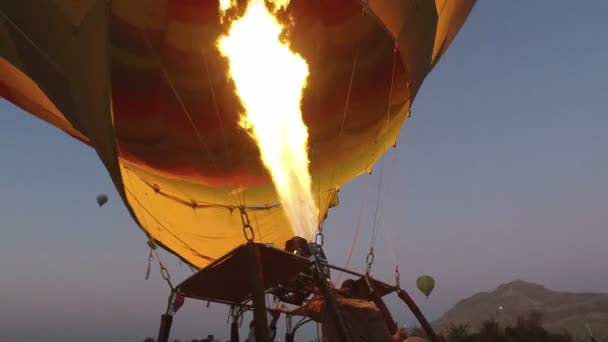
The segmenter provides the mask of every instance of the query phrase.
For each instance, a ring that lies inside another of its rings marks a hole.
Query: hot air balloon
[[[214,265],[248,239],[281,247],[296,237],[272,178],[251,135],[240,123],[245,101],[238,94],[237,81],[228,76],[233,62],[218,49],[218,38],[230,32],[231,20],[224,20],[221,4],[238,3],[227,15],[228,19],[241,16],[248,1],[120,0],[43,1],[23,0],[0,2],[0,96],[93,148],[103,163],[128,210],[153,245],[159,245],[200,270]],[[368,170],[394,144],[423,81],[449,47],[474,5],[476,0],[376,0],[372,1],[338,0],[327,1],[293,0],[277,14],[278,21],[290,23],[288,33],[289,47],[307,62],[306,86],[299,101],[308,136],[306,165],[312,180],[310,187],[318,213],[318,224],[324,221],[330,208],[337,206],[339,187]],[[253,302],[263,306],[263,288],[255,288]],[[176,287],[182,296],[188,288],[184,283]],[[399,292],[409,306],[411,301],[400,288]],[[261,88],[264,84],[264,74],[257,78]],[[168,340],[168,330],[164,330],[162,341]]]
[[[416,284],[418,289],[428,298],[435,286],[435,283],[434,278],[428,275],[422,275],[417,279]]]
[[[96,199],[99,206],[100,207],[102,207],[108,200],[108,199],[107,195],[103,194],[101,194],[97,196]]]
[[[216,48],[217,37],[228,30],[228,24],[221,21],[218,1],[115,0],[51,1],[2,1],[0,24],[0,96],[95,149],[134,219],[150,238],[196,267],[203,267],[243,242],[242,225],[238,208],[245,208],[256,223],[256,240],[281,246],[294,235],[278,201],[271,179],[260,161],[258,150],[246,132],[237,125],[241,105],[227,76],[227,61]],[[450,45],[474,5],[474,0],[450,1],[387,0],[366,2],[347,0],[324,1],[292,0],[287,10],[294,23],[290,33],[290,46],[308,61],[310,72],[301,105],[305,122],[309,129],[310,170],[313,181],[312,187],[322,221],[330,208],[337,203],[337,188],[369,169],[394,142],[423,80]]]

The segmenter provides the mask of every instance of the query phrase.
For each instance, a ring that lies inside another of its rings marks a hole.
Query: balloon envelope
[[[417,279],[416,283],[419,290],[428,298],[435,286],[435,283],[434,278],[428,275],[422,275]]]
[[[228,76],[227,61],[216,48],[216,40],[228,30],[229,21],[221,22],[218,1],[115,0],[47,1],[0,1],[0,96],[94,148],[107,169],[130,213],[149,237],[191,264],[201,268],[245,241],[238,208],[245,207],[255,228],[255,240],[283,246],[293,233],[279,203],[272,182],[259,157],[257,146],[237,124],[242,107]],[[368,2],[367,15],[362,15],[361,1],[349,0],[316,1],[292,0],[287,10],[294,22],[288,34],[291,47],[309,63],[310,74],[301,105],[305,122],[309,129],[309,153],[314,195],[320,209],[319,220],[324,220],[330,207],[337,205],[337,193],[340,186],[369,169],[395,141],[422,81],[447,49],[475,4],[475,0],[446,1],[382,0]]]

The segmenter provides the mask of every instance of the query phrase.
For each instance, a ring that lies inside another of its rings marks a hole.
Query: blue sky
[[[574,4],[570,1],[513,1],[480,1],[450,49],[425,82],[413,106],[413,115],[401,132],[398,147],[386,155],[378,228],[377,256],[372,273],[392,282],[395,257],[401,269],[402,286],[415,293],[415,278],[423,272],[434,275],[438,286],[429,300],[414,295],[430,318],[436,318],[460,299],[479,291],[488,291],[505,282],[521,278],[559,290],[608,292],[608,247],[608,135],[607,96],[608,24],[604,16],[608,9],[606,1],[592,0]],[[147,253],[145,238],[128,215],[99,160],[91,149],[1,100],[0,115],[0,227],[2,234],[0,241],[0,333],[4,340],[29,341],[44,339],[48,341],[140,341],[156,334],[160,314],[164,308],[167,289],[155,268],[149,281],[144,281]],[[333,263],[343,265],[353,238],[362,187],[361,177],[342,188],[340,206],[331,213],[326,225],[326,252]],[[174,323],[174,338],[193,338],[212,333],[227,337],[226,308],[213,304],[209,310],[201,303],[187,302]],[[381,171],[378,165],[368,180],[361,232],[350,266],[363,271],[375,209],[375,198]],[[164,254],[174,279],[181,279],[190,273],[174,257]],[[411,321],[405,309],[392,299],[388,302],[398,321]],[[102,191],[110,195],[110,202],[100,210],[94,197]]]

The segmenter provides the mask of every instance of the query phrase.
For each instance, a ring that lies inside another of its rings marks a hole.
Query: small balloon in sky
[[[417,279],[416,283],[419,290],[428,298],[435,286],[435,283],[434,278],[428,275],[422,275]]]
[[[99,206],[100,207],[102,207],[108,200],[108,199],[107,195],[103,194],[99,194],[96,199]]]

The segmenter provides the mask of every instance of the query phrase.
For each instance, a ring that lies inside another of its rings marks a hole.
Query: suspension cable
[[[3,12],[5,11],[0,11],[0,16],[22,36],[29,44],[33,48],[57,71],[64,76],[66,73],[43,49],[34,42],[28,34],[11,19]]]
[[[142,37],[150,51],[152,52],[162,72],[163,76],[167,82],[177,101],[193,129],[201,148],[208,156],[217,172],[219,170],[209,148],[195,124],[192,117],[175,86],[168,73],[159,56],[155,52],[152,45],[148,39],[145,34],[142,33]]]
[[[168,72],[160,57],[154,50],[152,45],[144,33],[141,34],[141,35],[147,46],[155,58],[158,65],[164,77],[180,107],[190,124],[203,152],[208,156],[216,172],[219,173],[219,169],[208,145],[196,126],[191,114],[170,77]],[[219,120],[225,145],[227,143],[223,123],[219,114],[219,106],[218,108],[215,92],[211,83],[209,84],[217,119]],[[210,75],[208,72],[207,58],[206,54],[203,54],[203,59],[209,81],[210,83]],[[245,202],[240,200],[237,196],[233,197],[238,206],[244,206]]]
[[[380,205],[380,196],[382,188],[382,182],[384,173],[384,169],[383,165],[384,161],[384,155],[381,159],[380,172],[380,176],[377,194],[376,201],[376,205],[374,218],[373,222],[371,239],[370,244],[370,249],[366,258],[366,262],[367,266],[366,270],[366,274],[369,275],[373,263],[375,258],[374,249],[377,236],[378,224],[377,226],[378,213]]]
[[[174,288],[172,283],[170,274],[168,270],[160,260],[159,261],[160,271],[163,278],[167,283],[173,292],[174,290]]]
[[[370,245],[370,249],[367,255],[366,260],[367,267],[366,268],[366,275],[369,276],[375,256],[374,252],[374,248],[377,236],[377,227],[378,215],[380,204],[380,196],[382,189],[382,184],[384,173],[384,153],[382,154],[380,165],[380,176],[376,201],[376,205],[373,223]],[[390,119],[393,90],[397,60],[397,56],[399,51],[397,43],[393,48],[393,63],[390,82],[385,123],[385,129],[388,129]]]
[[[162,261],[157,251],[158,247],[154,241],[151,238],[147,241],[150,248],[150,256],[148,260],[150,264],[152,259],[151,255],[154,255],[159,263],[159,267],[162,278],[166,281],[168,285],[172,292],[175,292],[175,289],[171,281],[171,276],[167,268]],[[146,275],[146,279],[148,279],[150,271],[148,266],[148,270]]]
[[[393,260],[393,265],[397,268],[399,260],[398,252],[399,250],[395,247],[399,245],[400,238],[399,229],[395,229],[395,225],[391,224],[386,227],[387,231],[385,232],[388,234],[383,234],[383,237],[391,256]],[[394,170],[396,166],[398,157],[398,153],[396,151],[392,153],[393,155],[391,165],[388,169],[390,170]],[[394,187],[390,187],[384,192],[384,196],[390,196],[394,189]],[[393,174],[389,174],[387,181],[391,182]],[[385,222],[381,221],[382,225]],[[382,219],[382,215],[380,215],[381,219]]]
[[[365,204],[365,196],[367,188],[367,177],[364,176],[362,183],[362,188],[360,200],[360,205],[358,214],[357,219],[357,223],[356,227],[355,232],[347,258],[343,268],[347,269],[351,259],[357,242],[361,226],[363,211]],[[339,273],[336,283],[340,283],[341,280],[344,273]]]
[[[347,92],[344,105],[342,123],[341,121],[340,130],[337,137],[339,139],[338,144],[339,149],[342,145],[342,138],[350,107],[350,103],[353,85],[359,61],[359,57],[361,48],[361,40],[359,40],[353,61],[348,85]],[[328,186],[331,189],[333,186],[333,182],[337,165],[337,161],[335,161],[331,169]],[[329,211],[330,202],[328,202],[327,208],[326,212]]]

